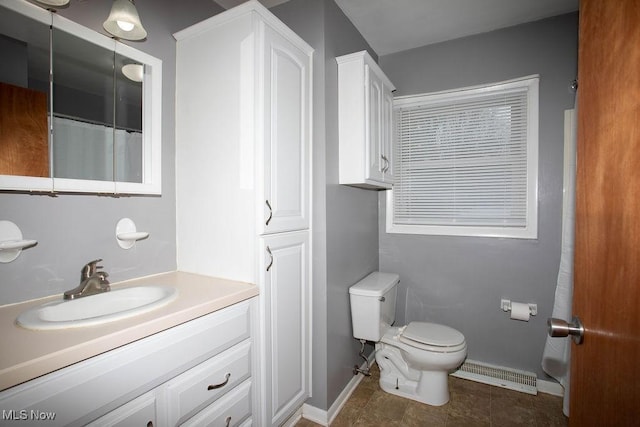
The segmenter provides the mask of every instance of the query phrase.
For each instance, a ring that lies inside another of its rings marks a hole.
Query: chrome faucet
[[[97,264],[103,260],[101,259],[97,259],[86,264],[81,271],[81,283],[75,288],[64,292],[63,299],[70,300],[109,291],[110,287],[109,282],[106,278],[108,277],[108,273],[97,270],[104,267]]]

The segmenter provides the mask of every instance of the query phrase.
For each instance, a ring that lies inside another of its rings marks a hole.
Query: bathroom
[[[402,324],[414,320],[439,322],[455,328],[465,334],[470,358],[491,364],[534,372],[539,378],[549,380],[540,367],[546,334],[546,318],[551,317],[561,249],[564,110],[573,108],[575,95],[567,88],[577,73],[578,16],[576,12],[504,29],[378,57],[380,66],[397,88],[396,96],[436,91],[501,81],[539,73],[540,79],[539,238],[531,240],[478,237],[424,236],[385,233],[385,193],[338,185],[337,56],[371,48],[333,0],[292,0],[269,9],[315,49],[313,60],[313,197],[312,322],[313,326],[312,395],[306,404],[327,412],[351,380],[360,345],[352,336],[348,288],[373,270],[397,272],[400,276],[396,321]],[[176,41],[171,34],[225,10],[212,0],[137,0],[136,4],[148,33],[147,40],[130,45],[163,60],[162,113],[162,196],[129,196],[0,194],[0,219],[18,223],[25,237],[39,240],[36,246],[25,250],[17,260],[1,266],[0,306],[61,293],[76,281],[80,267],[90,260],[101,258],[112,282],[176,270],[176,228],[175,135]],[[57,13],[101,33],[110,1],[74,1]],[[121,250],[113,236],[116,223],[126,216],[151,235],[131,250]],[[500,308],[500,298],[537,303],[538,313],[527,322],[512,321]]]

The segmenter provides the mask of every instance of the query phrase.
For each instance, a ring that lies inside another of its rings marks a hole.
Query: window
[[[394,98],[394,111],[396,145],[394,171],[396,179],[393,189],[387,192],[387,232],[419,234],[502,237],[537,239],[538,115],[538,75],[525,78],[485,86],[442,92]]]

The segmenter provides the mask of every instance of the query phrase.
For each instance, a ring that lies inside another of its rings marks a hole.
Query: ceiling
[[[228,9],[236,6],[247,1],[248,0],[212,0],[221,6],[226,9]],[[259,0],[265,7],[269,8],[286,2],[290,0]]]
[[[578,10],[579,0],[334,0],[379,56],[413,48],[516,25]],[[243,2],[246,0],[213,0],[227,9]],[[288,0],[260,0],[265,6],[270,7],[286,2]]]

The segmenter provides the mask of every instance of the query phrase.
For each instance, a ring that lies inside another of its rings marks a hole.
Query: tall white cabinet
[[[312,48],[259,3],[252,0],[177,33],[176,122],[177,262],[179,270],[254,283],[260,287],[258,373],[253,392],[259,412],[253,419],[259,425],[279,425],[298,409],[311,393],[310,235]]]

